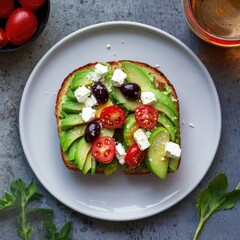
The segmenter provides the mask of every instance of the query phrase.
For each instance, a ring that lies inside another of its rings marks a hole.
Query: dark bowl
[[[24,48],[34,42],[41,34],[46,26],[47,23],[49,18],[50,8],[50,0],[46,0],[45,4],[39,9],[35,11],[34,12],[38,20],[38,27],[35,33],[31,39],[26,43],[20,46],[16,46],[10,43],[6,44],[8,45],[3,48],[0,48],[0,52],[13,52]],[[5,29],[6,20],[0,19],[0,27],[4,29]],[[20,7],[20,6],[17,0],[14,0],[15,6],[15,8]]]

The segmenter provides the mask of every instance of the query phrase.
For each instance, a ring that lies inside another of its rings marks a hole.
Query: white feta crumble
[[[108,70],[108,66],[106,66],[100,63],[98,63],[95,65],[95,69],[103,76],[105,76],[107,74]]]
[[[123,85],[124,81],[127,77],[127,74],[120,69],[116,69],[113,74],[112,78],[111,79],[114,86],[119,87]]]
[[[82,109],[82,115],[81,113],[82,119],[84,122],[88,122],[92,121],[95,117],[96,110],[91,108],[92,107],[86,107]]]
[[[91,72],[87,75],[88,80],[91,81],[91,80],[95,82],[97,82],[101,80],[102,76],[102,75],[96,68],[95,71]]]
[[[111,44],[107,44],[106,47],[108,49],[112,48],[111,47]]]
[[[185,125],[186,124],[185,120],[182,120],[182,125]]]
[[[149,139],[150,137],[152,132],[148,131],[146,131],[145,134],[146,134]]]
[[[125,43],[123,39],[121,42],[123,45]]]
[[[79,103],[81,103],[85,102],[85,101],[90,95],[91,91],[87,88],[84,86],[82,86],[78,88],[74,91],[74,95]]]
[[[181,149],[179,145],[173,142],[167,142],[165,146],[164,153],[165,156],[168,157],[176,159],[179,159],[181,154]]]
[[[158,68],[161,66],[158,64],[156,64],[155,67]]]
[[[154,104],[157,100],[155,97],[154,93],[150,92],[142,92],[141,95],[141,97],[140,97],[143,104],[150,105]]]
[[[150,144],[148,140],[148,138],[144,131],[144,129],[143,131],[140,127],[138,130],[134,132],[134,139],[137,144],[142,151],[146,149],[150,146]]]
[[[116,158],[118,159],[119,163],[123,165],[125,162],[124,157],[125,159],[126,154],[125,149],[124,149],[122,144],[120,143],[119,142],[116,146]]]
[[[87,98],[84,104],[85,104],[85,107],[92,107],[97,105],[98,104],[96,99],[93,94],[92,96],[91,94],[91,96]]]
[[[195,128],[195,125],[191,123],[189,123],[189,126],[193,128]]]

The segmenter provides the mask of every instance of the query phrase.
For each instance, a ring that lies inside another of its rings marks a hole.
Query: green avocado
[[[179,166],[179,161],[181,160],[178,159],[170,158],[169,163],[168,171],[171,173],[173,173],[177,171]]]
[[[130,62],[122,62],[122,67],[124,71],[127,75],[126,81],[138,84],[141,88],[142,90],[147,91],[152,88],[155,88],[155,86],[152,78],[147,74],[145,70],[142,69],[142,68],[135,64]]]
[[[169,96],[168,96],[162,92],[158,90],[154,89],[150,89],[150,91],[154,93],[156,100],[157,98],[157,102],[164,105],[168,107],[173,111],[176,116],[178,116],[178,111],[175,105]]]
[[[83,103],[75,102],[67,100],[66,101],[62,103],[62,110],[66,113],[80,113],[84,107],[84,104]]]
[[[67,131],[62,131],[60,134],[60,143],[62,148],[64,152],[66,152],[72,143],[77,139],[83,136],[85,131],[86,125],[82,125],[73,128]]]
[[[84,174],[89,173],[87,172],[91,169],[92,161],[92,155],[91,151],[89,151],[86,158],[85,162],[83,166],[82,171]]]
[[[168,171],[169,162],[169,158],[164,156],[164,150],[166,142],[169,142],[170,138],[170,134],[169,133],[166,129],[162,127],[157,127],[152,133],[149,140],[150,144],[151,144],[147,152],[147,157],[145,161],[146,164],[149,169],[156,175],[163,180],[166,179]]]
[[[77,100],[75,96],[73,91],[71,90],[69,90],[67,94],[67,98],[71,101],[72,101],[76,102]]]
[[[70,146],[68,150],[67,159],[69,161],[73,161],[75,158],[76,149],[78,141],[79,140],[77,140],[73,142]]]
[[[177,137],[178,128],[172,124],[172,123],[165,115],[161,114],[159,114],[158,118],[158,122],[169,131],[171,139],[171,141],[173,141],[174,142]]]
[[[88,77],[90,73],[93,73],[94,72],[94,68],[90,68],[88,69],[82,70],[75,73],[74,73],[71,83],[71,90],[74,91],[79,87],[84,85],[87,86],[91,85],[93,82],[90,77]]]
[[[111,90],[110,96],[111,100],[116,104],[122,106],[125,110],[130,111],[135,111],[135,110],[141,103],[137,101],[132,101],[125,98],[119,89],[120,88],[114,87],[112,87],[112,92]]]
[[[67,129],[72,128],[76,126],[81,125],[85,123],[82,119],[81,114],[69,114],[61,121],[61,125],[60,125],[62,130],[69,130]]]
[[[109,129],[102,127],[101,129],[100,136],[108,136],[113,137],[114,133],[114,130],[110,129]]]
[[[139,126],[136,121],[135,118],[134,114],[129,114],[125,121],[125,123],[123,129],[123,135],[124,141],[127,146],[128,147],[129,147],[133,144],[135,143],[134,138],[133,136],[135,131],[139,128]]]
[[[84,137],[82,137],[78,143],[77,145],[75,157],[75,161],[78,166],[79,169],[82,170],[85,163],[87,159],[87,156],[91,148],[91,144],[86,142]]]

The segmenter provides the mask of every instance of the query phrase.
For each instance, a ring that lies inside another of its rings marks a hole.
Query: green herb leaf
[[[0,199],[0,214],[7,211],[14,210],[16,214],[16,221],[18,225],[16,230],[17,234],[21,239],[25,240],[29,240],[32,238],[32,234],[34,229],[32,225],[29,223],[27,218],[29,214],[34,213],[44,213],[52,216],[52,210],[43,208],[28,208],[27,205],[29,201],[35,200],[39,200],[43,197],[41,194],[36,192],[38,187],[38,183],[30,183],[27,187],[21,179],[17,179],[11,183],[10,188],[10,192],[6,192],[2,199]]]
[[[197,205],[196,205],[198,212],[199,217],[202,218],[204,217],[206,212],[208,209],[211,202],[211,195],[209,189],[205,189],[201,192],[200,193],[197,198]]]
[[[45,236],[46,240],[72,240],[72,237],[71,239],[70,235],[72,228],[72,222],[68,222],[61,228],[60,233],[57,232],[57,228],[56,227],[52,221],[48,219],[43,222],[43,225],[47,231],[47,235]]]
[[[67,222],[62,228],[60,231],[60,233],[59,237],[64,239],[68,237],[69,237],[69,235],[72,229],[72,222]]]
[[[228,186],[228,181],[226,175],[223,173],[221,173],[211,181],[206,189],[202,190],[198,196],[196,202],[197,202],[196,206],[200,220],[197,228],[194,235],[193,240],[197,239],[200,232],[205,223],[213,213],[222,210],[227,210],[233,208],[237,203],[240,199],[240,182],[238,185],[236,189],[230,192],[226,193]]]

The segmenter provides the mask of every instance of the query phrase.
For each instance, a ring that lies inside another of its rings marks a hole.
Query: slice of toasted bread
[[[175,89],[171,83],[164,74],[155,67],[153,67],[145,63],[140,62],[136,61],[124,60],[115,61],[107,62],[107,63],[111,68],[113,72],[117,68],[121,68],[121,64],[126,61],[133,63],[143,68],[150,73],[154,77],[156,87],[162,92],[168,86],[171,90],[171,96],[179,114],[179,107],[178,98]],[[82,71],[87,69],[94,68],[97,62],[93,62],[95,63],[90,63],[75,70],[68,75],[64,80],[58,92],[55,108],[55,113],[58,130],[59,136],[61,133],[61,122],[65,116],[62,116],[62,105],[63,101],[67,94],[70,89],[71,82],[73,78],[74,74]],[[132,174],[130,175],[139,174],[146,174],[151,173],[145,165],[145,164],[137,168],[130,168],[125,165],[122,169],[125,174]],[[77,166],[74,162],[67,159],[67,154],[61,149],[62,159],[66,167],[72,170],[78,171],[79,170]],[[100,174],[104,172],[102,168],[96,167],[96,173]],[[178,120],[178,130],[179,128],[179,118]],[[179,137],[179,143],[180,141],[180,135]]]

